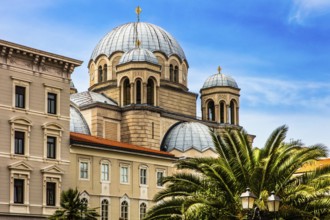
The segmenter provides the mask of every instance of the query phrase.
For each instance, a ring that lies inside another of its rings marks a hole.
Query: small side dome
[[[80,107],[88,105],[95,103],[103,103],[105,104],[117,106],[117,103],[111,99],[102,94],[97,93],[89,91],[86,91],[84,92],[73,94],[70,95],[70,101],[72,102],[79,107]]]
[[[203,86],[202,89],[214,87],[230,87],[234,88],[239,89],[239,88],[236,82],[232,77],[221,73],[218,73],[211,76],[205,81]]]
[[[81,113],[80,113],[79,109],[72,104],[70,106],[70,131],[73,132],[85,134],[90,135],[90,130],[88,125],[85,119]]]
[[[177,150],[183,152],[185,152],[191,149],[194,149],[198,151],[203,152],[209,149],[213,149],[215,148],[211,134],[209,129],[206,125],[196,122],[184,122],[176,125],[169,130],[164,137],[163,142],[162,140],[161,150],[169,152],[173,150]]]
[[[155,55],[150,51],[146,49],[140,48],[135,48],[133,49],[128,51],[123,54],[118,64],[119,65],[131,62],[148,62],[150,63],[159,65],[158,61]]]

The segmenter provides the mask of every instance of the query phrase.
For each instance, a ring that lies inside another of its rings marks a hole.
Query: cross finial
[[[137,20],[139,23],[140,19],[140,15],[142,11],[141,7],[139,6],[137,6],[135,10],[135,11],[137,15]]]
[[[222,69],[219,65],[218,68],[218,73],[220,74]]]
[[[136,47],[139,48],[140,48],[141,43],[140,40],[137,39],[135,45],[136,43]]]

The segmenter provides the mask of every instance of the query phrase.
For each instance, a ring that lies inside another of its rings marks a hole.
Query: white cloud
[[[330,13],[330,1],[328,0],[293,0],[293,7],[289,17],[289,22],[294,23],[300,24],[303,25],[307,18],[320,16],[325,14]]]

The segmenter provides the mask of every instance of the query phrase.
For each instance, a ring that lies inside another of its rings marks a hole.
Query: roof
[[[73,132],[81,133],[86,134],[90,134],[90,130],[88,125],[85,119],[81,113],[80,112],[78,108],[76,108],[72,103],[70,106],[70,131]]]
[[[70,96],[70,100],[79,107],[81,107],[89,105],[95,103],[101,103],[117,106],[117,103],[116,103],[111,99],[102,94],[97,93],[89,91],[86,91],[84,92],[72,94]]]
[[[115,28],[103,37],[99,42],[92,53],[91,58],[93,60],[97,59],[98,56],[103,54],[109,57],[114,53],[118,51],[126,52],[136,47],[136,40],[138,39],[141,43],[141,47],[149,50],[153,52],[159,51],[167,55],[167,56],[176,55],[182,59],[182,60],[186,60],[186,58],[183,50],[179,44],[172,35],[167,32],[163,29],[158,26],[149,23],[141,22],[132,22],[121,25]]]
[[[166,152],[158,150],[151,149],[140,146],[130,144],[116,141],[99,137],[83,134],[72,132],[70,132],[70,140],[71,144],[81,144],[93,146],[101,147],[105,149],[117,150],[122,151],[139,153],[158,156],[164,157],[175,158],[173,154]]]
[[[154,64],[159,64],[157,59],[155,55],[150,51],[146,49],[142,48],[135,48],[123,54],[118,64],[123,64],[131,62],[148,62]]]
[[[231,76],[220,73],[217,73],[207,78],[207,79],[204,83],[202,89],[214,87],[231,87],[239,89],[238,88],[238,86],[236,82]]]
[[[306,164],[297,170],[297,173],[303,173],[313,171],[317,169],[317,168],[321,168],[323,166],[330,166],[330,158],[324,158],[326,159],[321,159],[311,163]]]
[[[169,152],[173,150],[178,150],[182,152],[185,152],[191,149],[194,149],[200,152],[203,152],[209,149],[213,149],[215,148],[209,127],[205,125],[198,122],[184,122],[174,125],[166,134],[162,142],[161,149]]]

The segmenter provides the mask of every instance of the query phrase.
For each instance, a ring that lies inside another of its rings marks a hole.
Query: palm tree
[[[96,211],[97,210],[88,208],[86,204],[80,200],[79,196],[80,194],[78,190],[69,188],[67,191],[62,191],[61,196],[61,202],[60,200],[61,209],[56,210],[56,212],[48,219],[55,220],[59,220],[63,219],[68,220],[84,220],[82,219],[96,220],[99,215]]]
[[[163,178],[163,183],[167,184],[167,188],[157,194],[153,200],[158,203],[149,210],[146,220],[163,219],[187,219],[191,220],[198,219],[242,219],[245,213],[241,210],[240,195],[248,186],[258,197],[256,202],[263,215],[267,215],[266,200],[272,190],[282,199],[279,215],[285,219],[310,219],[314,217],[323,217],[330,213],[330,201],[327,195],[330,189],[330,167],[325,166],[314,171],[301,175],[296,175],[298,169],[304,165],[312,162],[321,157],[326,157],[326,148],[322,145],[316,145],[305,148],[300,141],[283,142],[289,129],[285,126],[281,126],[271,134],[263,148],[252,148],[249,136],[244,130],[226,130],[219,138],[213,133],[213,138],[218,158],[191,158],[177,161],[178,172],[172,176]]]

